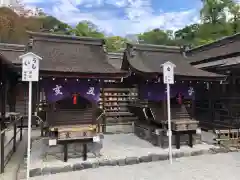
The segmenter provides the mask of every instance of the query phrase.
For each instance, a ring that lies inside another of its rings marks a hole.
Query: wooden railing
[[[6,166],[12,156],[13,153],[17,151],[16,150],[18,143],[22,140],[23,134],[23,116],[20,116],[20,117],[11,122],[7,127],[1,131],[0,144],[1,149],[0,162],[0,173],[4,173],[5,166]],[[12,133],[12,137],[11,134],[9,137],[9,133]],[[19,134],[19,139],[18,137]]]

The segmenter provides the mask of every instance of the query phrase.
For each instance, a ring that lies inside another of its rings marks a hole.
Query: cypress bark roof
[[[117,69],[121,69],[122,65],[123,57],[123,53],[119,52],[120,53],[108,53],[108,62],[112,65]]]
[[[128,65],[139,72],[146,73],[158,73],[162,74],[163,72],[161,65],[166,62],[170,61],[176,65],[176,67],[174,71],[175,75],[189,77],[204,77],[208,78],[208,77],[212,78],[223,77],[223,76],[218,74],[212,73],[199,69],[196,68],[190,65],[186,60],[180,51],[180,48],[178,47],[160,46],[156,45],[138,44],[128,44],[127,49],[125,53],[126,58],[123,59],[128,61]],[[123,68],[125,69],[130,68],[125,66]]]
[[[239,53],[240,51],[240,33],[238,33],[224,38],[223,38],[208,44],[191,49],[185,52],[188,61],[192,63],[214,58],[228,55],[233,54]]]
[[[195,67],[200,68],[205,68],[220,67],[232,66],[235,65],[240,64],[240,56],[236,56],[238,57],[232,57],[220,60],[213,61],[211,62],[203,63],[195,65]]]
[[[121,70],[117,69],[108,63],[108,58],[103,46],[104,44],[104,40],[100,39],[85,37],[81,37],[61,35],[57,35],[46,33],[41,33],[29,32],[30,36],[32,36],[32,52],[38,55],[43,58],[40,65],[41,70],[49,71],[81,73],[102,73],[106,74],[117,73],[126,73]]]
[[[26,51],[26,47],[25,45],[15,44],[0,43],[0,54],[5,57],[5,59],[9,61],[14,64],[21,64],[21,61],[19,60],[19,56],[23,55]]]

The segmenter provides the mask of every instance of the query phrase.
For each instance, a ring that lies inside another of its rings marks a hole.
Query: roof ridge
[[[202,45],[196,47],[188,50],[185,52],[190,53],[194,53],[195,51],[197,52],[207,50],[210,48],[212,48],[225,45],[226,44],[237,40],[236,38],[240,37],[240,33],[238,33],[228,36],[226,36],[212,42]]]
[[[95,44],[98,43],[103,45],[104,43],[105,45],[105,40],[102,38],[85,37],[75,36],[67,35],[57,34],[49,33],[37,32],[27,31],[27,33],[31,36],[44,39],[42,40],[47,39],[45,40],[55,39],[59,41],[63,40],[67,41],[66,40],[78,42],[78,41],[81,42],[87,42],[88,44],[91,43]]]
[[[181,48],[177,46],[173,46],[161,45],[149,44],[145,44],[131,43],[127,43],[127,44],[138,47],[152,47],[159,48],[174,49],[179,49]]]
[[[18,44],[4,43],[0,43],[0,47],[2,45],[7,45],[20,47],[24,47],[26,46],[22,44]]]
[[[25,51],[26,49],[26,45],[18,44],[12,44],[4,43],[0,43],[0,50],[5,51]]]
[[[109,52],[106,54],[111,55],[121,55],[125,53],[123,52]]]
[[[181,48],[177,46],[170,46],[162,45],[146,44],[139,44],[131,43],[127,43],[127,47],[130,48],[128,47],[132,47],[137,50],[155,51],[165,52],[163,51],[170,52],[177,52],[181,53]]]

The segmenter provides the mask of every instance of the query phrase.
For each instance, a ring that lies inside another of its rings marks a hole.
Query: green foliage
[[[139,35],[139,39],[144,41],[142,43],[158,44],[163,45],[187,45],[196,46],[205,44],[216,40],[217,39],[234,34],[235,33],[240,32],[240,5],[231,0],[202,0],[203,6],[200,12],[202,23],[200,24],[194,24],[186,26],[183,28],[178,30],[174,33],[175,37],[174,39],[170,34],[165,31],[158,29],[143,33]],[[225,11],[228,9],[232,17],[227,22]]]
[[[203,6],[200,12],[201,17],[204,23],[209,23],[215,24],[219,22],[224,22],[226,20],[226,16],[225,11],[226,7],[232,3],[232,1],[230,0],[201,0],[203,4]]]
[[[186,45],[197,46],[209,43],[223,37],[231,35],[240,31],[240,5],[233,0],[201,0],[203,4],[200,14],[202,22],[199,24],[192,24],[185,27],[174,32],[169,30],[162,30],[158,28],[137,35],[139,43],[166,45],[172,46],[173,45]],[[26,17],[18,15],[10,9],[6,8],[0,8],[0,42],[13,43],[25,43],[28,39],[27,30],[39,32],[40,31],[49,32],[59,34],[63,34],[81,36],[99,38],[105,38],[107,50],[111,52],[116,52],[125,47],[127,39],[119,36],[105,37],[104,33],[100,31],[96,25],[89,21],[82,21],[77,24],[76,27],[72,27],[52,16],[47,16],[43,11],[39,17]],[[226,18],[226,9],[230,13],[230,17]]]
[[[116,52],[120,50],[125,47],[127,41],[126,39],[119,36],[110,36],[112,37],[107,37],[106,40],[106,46],[108,51],[111,52]]]
[[[26,23],[27,23],[25,19],[23,19],[16,14],[16,13],[11,10],[7,8],[3,7],[4,8],[0,8],[0,42],[5,43],[19,43],[23,42],[26,37],[25,29]]]
[[[230,2],[229,8],[230,14],[231,12],[232,16],[230,19],[231,24],[233,31],[233,33],[236,33],[240,31],[240,4],[237,4],[232,2],[231,4]]]
[[[166,45],[170,45],[172,44],[170,32],[169,31],[167,32],[164,31],[159,29],[154,29],[154,30],[146,32],[143,33],[138,36],[140,43],[153,44]]]
[[[83,22],[78,23],[76,27],[70,30],[71,32],[72,33],[77,36],[84,36],[89,37],[100,38],[104,38],[104,34],[98,31],[98,30],[94,24],[87,21],[83,21]]]

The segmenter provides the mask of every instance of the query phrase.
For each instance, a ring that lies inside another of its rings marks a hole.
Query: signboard
[[[31,143],[31,130],[32,112],[32,82],[35,81],[39,81],[39,62],[42,58],[38,56],[31,52],[29,52],[19,57],[22,61],[22,81],[28,81],[29,83],[29,92],[28,113],[28,135],[27,162],[27,180],[29,180],[30,176],[30,161]]]
[[[28,53],[21,56],[20,57],[21,61],[22,59],[22,81],[29,81],[27,82],[39,81],[39,60],[43,59],[42,58],[38,56],[31,52]]]
[[[162,65],[163,67],[163,78],[164,84],[174,84],[174,69],[175,65],[172,63],[168,61],[169,62],[167,62]]]
[[[171,121],[171,117],[170,100],[170,84],[174,84],[174,69],[176,66],[172,63],[168,61],[163,64],[162,63],[163,71],[164,84],[166,84],[167,88],[167,102],[168,118],[168,130],[169,146],[169,156],[170,164],[172,164],[172,138]]]

